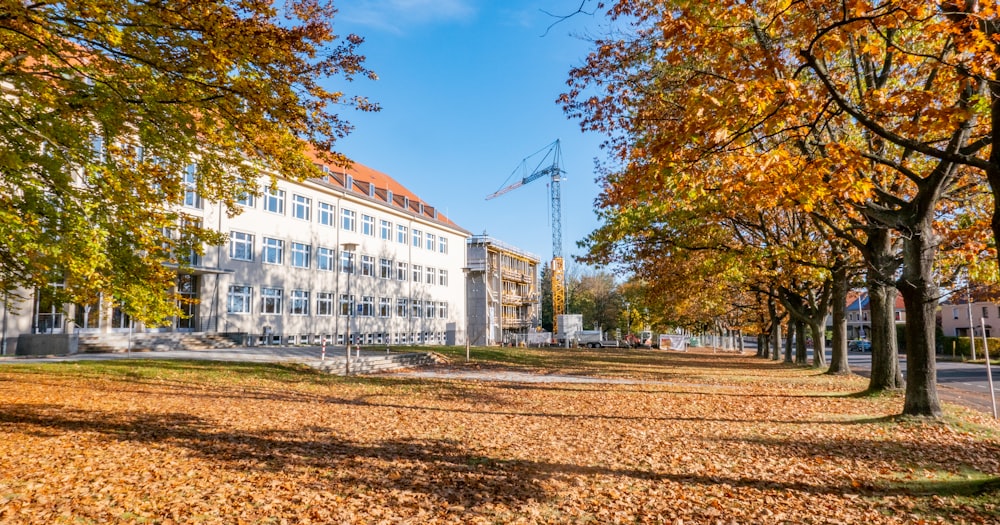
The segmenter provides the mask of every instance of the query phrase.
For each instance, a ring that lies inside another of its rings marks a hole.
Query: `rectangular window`
[[[399,281],[407,281],[407,273],[408,267],[407,263],[403,262],[397,262],[397,270],[396,279]]]
[[[413,247],[420,248],[422,245],[422,231],[414,229],[412,232],[412,237],[413,241],[412,243]]]
[[[959,313],[958,308],[953,308],[953,319],[959,319]]]
[[[370,317],[374,316],[375,312],[375,305],[374,296],[362,296],[361,300],[361,304],[360,311],[359,315],[365,317]]]
[[[425,246],[428,251],[434,251],[436,247],[436,236],[430,233],[426,233],[426,242]]]
[[[193,208],[202,209],[202,200],[197,190],[197,169],[195,164],[190,164],[185,168],[184,175],[184,206]]]
[[[351,251],[341,250],[341,272],[348,274],[354,273],[353,260],[355,253]]]
[[[396,316],[402,318],[408,318],[408,299],[404,298],[398,298],[396,305]]]
[[[255,196],[247,190],[237,195],[236,203],[245,207],[253,208],[255,203]],[[244,179],[240,179],[240,184],[244,183]]]
[[[987,306],[983,306],[982,309],[982,318],[989,318],[989,313],[988,308]]]
[[[418,265],[412,265],[412,282],[422,282],[423,272],[422,266]]]
[[[304,290],[293,290],[290,295],[290,315],[309,315],[309,292]]]
[[[283,264],[283,241],[281,240],[265,237],[263,240],[263,255],[262,259],[264,263],[273,264]]]
[[[227,312],[234,314],[247,314],[251,313],[252,290],[251,286],[236,285],[230,285],[227,300]]]
[[[380,297],[379,300],[378,312],[378,316],[383,318],[387,318],[391,316],[392,302],[392,298]]]
[[[317,249],[317,269],[324,271],[333,271],[335,262],[334,263],[335,252],[333,249],[321,247]]]
[[[334,294],[330,292],[319,292],[317,295],[317,315],[322,316],[332,316],[334,307]]]
[[[305,268],[309,268],[310,262],[311,246],[306,244],[293,242],[291,245],[291,265],[294,267]]]
[[[406,244],[408,235],[408,228],[403,225],[397,225],[397,242],[401,244]]]
[[[284,215],[285,194],[285,190],[278,190],[268,189],[264,194],[264,209],[269,212],[280,214]]]
[[[380,270],[379,274],[380,278],[385,279],[392,279],[393,261],[382,257],[380,260]]]
[[[292,217],[308,221],[311,219],[311,199],[300,195],[293,194],[293,198]]]
[[[900,311],[896,311],[895,314],[895,320],[897,321],[901,321],[901,313]]]
[[[435,317],[436,309],[436,305],[434,301],[427,300],[425,303],[425,317],[430,319]]]
[[[362,214],[362,234],[368,236],[375,236],[375,220],[373,216]]]
[[[448,241],[446,237],[440,236],[438,239],[439,252],[443,254],[448,253]]]
[[[235,231],[230,233],[230,257],[235,260],[252,261],[254,249],[254,235]]]
[[[440,269],[439,272],[439,285],[442,286],[447,286],[448,284],[448,271],[444,269]]]
[[[261,288],[261,297],[262,301],[261,306],[261,313],[268,314],[282,314],[282,289],[272,288]]]
[[[422,301],[415,299],[411,300],[411,317],[418,318],[422,317]]]
[[[361,268],[361,275],[368,276],[375,276],[375,258],[372,256],[362,255]]]
[[[323,225],[330,226],[334,226],[335,214],[335,207],[331,204],[323,202],[318,202],[318,222]]]
[[[341,294],[340,299],[340,316],[348,316],[353,308],[354,304],[354,296],[346,294]]]
[[[427,266],[425,276],[425,283],[431,285],[435,284],[436,276],[436,269]]]
[[[438,302],[438,317],[442,319],[448,319],[448,309],[447,302]]]
[[[356,227],[356,213],[352,210],[341,208],[342,220],[341,229],[347,231],[355,231]]]
[[[392,225],[390,221],[386,220],[380,220],[380,237],[382,240],[391,241],[392,229]]]

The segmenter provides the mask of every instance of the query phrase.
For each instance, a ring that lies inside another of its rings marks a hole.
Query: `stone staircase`
[[[237,341],[242,340],[242,334],[200,333],[144,333],[128,335],[119,333],[101,334],[79,334],[78,353],[110,353],[132,351],[196,350],[203,350],[223,348],[233,348],[238,346]]]
[[[432,352],[398,354],[386,355],[363,355],[358,358],[352,357],[350,361],[350,374],[368,374],[447,363],[447,359],[440,355]],[[309,365],[326,372],[333,374],[343,375],[345,370],[345,356],[329,357],[322,361],[309,363]]]

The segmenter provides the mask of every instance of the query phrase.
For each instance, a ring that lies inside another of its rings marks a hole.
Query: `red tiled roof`
[[[390,176],[355,161],[347,168],[321,161],[315,153],[311,152],[309,154],[317,165],[324,166],[328,169],[329,173],[324,182],[339,187],[356,194],[408,212],[426,219],[434,221],[465,231],[442,213],[438,212],[436,208],[422,201],[416,195]],[[351,188],[345,188],[345,174],[350,175],[353,183]],[[391,192],[392,202],[388,202],[389,192]]]

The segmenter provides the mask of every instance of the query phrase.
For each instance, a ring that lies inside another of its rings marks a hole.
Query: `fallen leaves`
[[[0,369],[0,523],[997,523],[996,491],[983,497],[965,489],[929,496],[918,489],[931,481],[944,484],[971,471],[986,479],[1000,475],[998,426],[971,413],[960,412],[965,429],[991,426],[991,432],[963,430],[952,424],[898,421],[886,417],[898,412],[901,398],[866,399],[846,395],[864,388],[857,378],[832,378],[738,356],[702,356],[708,367],[666,356],[642,369],[648,384],[487,383],[359,377],[335,382],[244,380],[237,375],[206,378],[193,373],[179,380],[141,382],[122,377],[75,377],[61,373],[59,365],[26,374],[11,366]],[[615,364],[607,364],[605,375],[615,375]]]

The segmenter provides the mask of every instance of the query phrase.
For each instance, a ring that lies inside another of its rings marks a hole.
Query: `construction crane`
[[[487,196],[486,200],[493,199],[545,176],[550,177],[551,226],[552,230],[552,254],[551,268],[553,312],[553,334],[558,333],[558,317],[565,313],[565,298],[564,263],[562,255],[561,202],[560,184],[564,171],[560,168],[561,158],[560,140],[557,140],[544,148],[522,160],[519,166],[514,171],[505,183],[509,182],[511,177],[520,172],[521,179]],[[536,158],[544,152],[541,158],[529,173],[528,169],[530,160]]]

